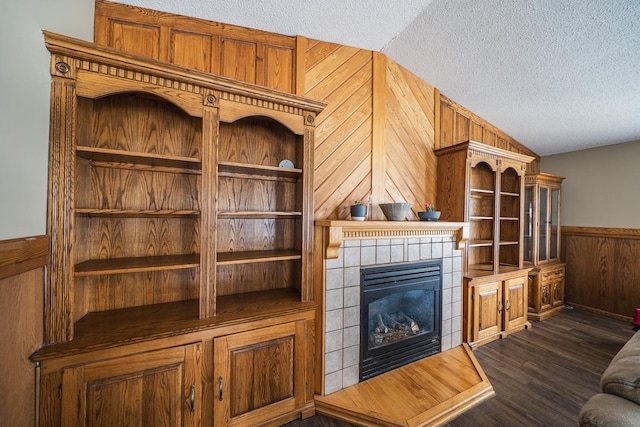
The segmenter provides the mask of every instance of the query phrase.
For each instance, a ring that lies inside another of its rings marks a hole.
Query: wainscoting
[[[565,295],[566,302],[574,307],[617,318],[630,322],[636,308],[640,306],[640,237],[640,230],[632,229],[562,226],[562,259],[566,261],[566,272]]]
[[[0,359],[2,363],[0,378],[0,390],[4,391],[0,404],[0,424],[16,426],[37,425],[36,406],[37,399],[36,386],[36,366],[29,360],[29,356],[43,344],[44,269],[49,255],[49,240],[47,236],[34,237],[0,241],[0,311],[4,320],[0,326]]]

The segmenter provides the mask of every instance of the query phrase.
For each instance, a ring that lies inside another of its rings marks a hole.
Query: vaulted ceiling
[[[496,126],[541,156],[612,144],[640,140],[640,1],[628,0],[293,0],[118,0],[123,3],[288,35],[297,35],[381,52],[441,91],[445,95]]]

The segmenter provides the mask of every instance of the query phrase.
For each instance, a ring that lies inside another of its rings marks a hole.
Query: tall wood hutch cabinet
[[[470,236],[466,243],[463,257],[464,269],[464,318],[463,337],[472,347],[506,335],[529,326],[527,318],[527,269],[523,263],[524,192],[526,167],[533,157],[501,149],[470,140],[466,142],[436,150],[438,158],[438,194],[436,207],[442,212],[442,220],[468,222]]]
[[[52,243],[46,303],[46,345],[31,357],[40,365],[40,425],[47,426],[112,425],[258,425],[265,422],[280,423],[313,414],[312,360],[315,306],[312,300],[311,266],[313,205],[312,188],[314,120],[325,104],[46,32],[45,41],[51,55],[51,110],[48,227]]]
[[[536,320],[542,320],[564,311],[564,299],[565,265],[560,259],[561,186],[563,177],[545,173],[525,175],[525,203],[524,258],[525,264],[533,267],[529,273],[529,318]]]

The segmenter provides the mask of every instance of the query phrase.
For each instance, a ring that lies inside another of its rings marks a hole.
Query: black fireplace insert
[[[433,260],[417,262],[392,264],[361,269],[361,316],[360,381],[367,379],[409,363],[439,352],[441,348],[441,319],[442,301],[441,297],[442,281],[441,273],[442,267],[442,260]]]

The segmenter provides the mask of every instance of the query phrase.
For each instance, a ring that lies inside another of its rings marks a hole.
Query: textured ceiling
[[[297,35],[382,52],[440,90],[445,95],[482,117],[540,155],[548,155],[604,145],[640,140],[640,0],[408,0],[396,1],[370,0],[181,0],[119,0],[123,3],[288,35]]]

